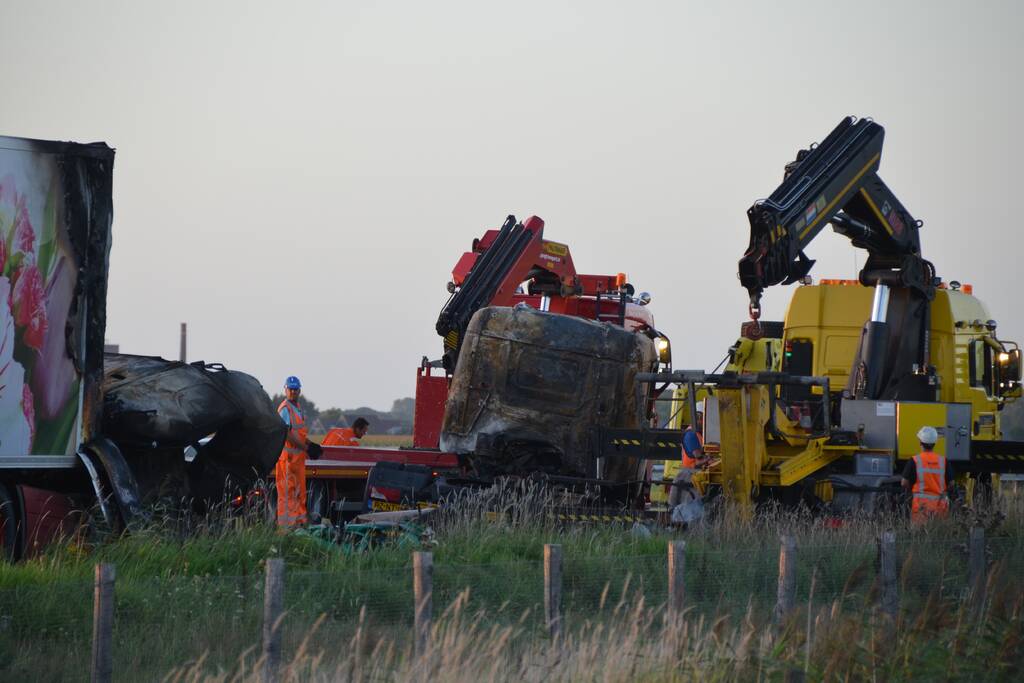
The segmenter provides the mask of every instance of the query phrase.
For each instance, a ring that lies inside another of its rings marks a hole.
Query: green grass
[[[1024,566],[1024,544],[1018,504],[1006,518],[953,520],[916,531],[895,520],[865,520],[834,529],[807,515],[775,511],[750,522],[724,513],[707,526],[685,533],[663,529],[644,534],[627,526],[556,526],[540,512],[557,501],[536,491],[506,490],[484,501],[470,501],[440,511],[420,546],[434,552],[435,610],[457,603],[458,611],[437,634],[462,654],[456,663],[468,672],[488,670],[467,648],[491,652],[497,639],[506,645],[490,662],[507,677],[536,678],[522,656],[543,657],[542,560],[544,543],[559,542],[564,556],[564,618],[576,648],[554,669],[553,678],[588,680],[599,676],[579,658],[604,661],[618,651],[623,628],[634,651],[649,659],[651,680],[662,680],[672,657],[649,643],[675,637],[660,620],[667,593],[665,562],[668,541],[685,538],[688,623],[704,644],[690,652],[693,675],[717,671],[711,663],[727,658],[720,671],[750,679],[804,657],[806,610],[783,641],[767,638],[778,563],[778,535],[785,530],[798,536],[798,593],[822,637],[814,639],[814,663],[861,676],[882,665],[870,653],[893,645],[876,643],[869,618],[876,595],[875,540],[884,527],[898,529],[904,638],[918,638],[922,648],[936,648],[968,627],[959,623],[966,573],[965,526],[987,523],[993,573],[989,617],[969,627],[993,642],[965,645],[965,652],[999,653],[1000,644],[1017,632],[1011,587]],[[153,680],[172,670],[196,680],[229,672],[252,674],[262,618],[264,562],[272,556],[286,559],[285,653],[302,671],[326,679],[349,677],[368,660],[353,660],[353,652],[376,652],[384,671],[408,673],[421,666],[407,649],[412,613],[410,548],[386,544],[364,553],[350,554],[312,537],[282,533],[260,522],[216,514],[188,524],[168,519],[120,537],[68,541],[27,562],[0,566],[0,679],[87,680],[90,644],[92,575],[99,561],[117,566],[115,647],[117,680]],[[724,644],[752,653],[740,665]],[[612,671],[628,665],[625,660],[605,661]],[[890,676],[905,677],[884,661]],[[452,630],[453,619],[461,624],[462,637]]]

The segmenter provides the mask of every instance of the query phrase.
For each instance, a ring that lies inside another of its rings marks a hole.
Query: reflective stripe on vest
[[[697,465],[697,459],[686,453],[685,444],[685,431],[682,452],[682,466],[685,468],[695,468]],[[703,449],[704,441],[702,435],[691,428],[693,427],[688,427],[686,432],[693,432],[697,437],[700,449]]]
[[[279,414],[282,408],[286,408],[289,414],[290,422],[290,429],[294,429],[301,440],[306,441],[308,432],[304,423],[304,418],[301,412],[286,399],[278,407]],[[304,453],[303,449],[292,445],[286,440],[284,446],[283,451],[291,455],[299,455]]]
[[[945,496],[947,487],[946,474],[946,457],[929,451],[925,451],[913,458],[916,470],[916,479],[912,490],[913,496],[912,511],[913,515],[944,513],[949,508]]]
[[[913,492],[921,495],[938,497],[946,491],[945,473],[945,457],[931,452],[926,451],[913,457],[916,468],[916,479]]]

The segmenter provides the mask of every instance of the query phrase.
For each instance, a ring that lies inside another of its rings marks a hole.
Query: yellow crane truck
[[[818,145],[798,153],[777,190],[749,208],[750,242],[739,264],[740,281],[749,292],[751,321],[744,324],[724,372],[679,371],[646,375],[641,380],[676,383],[682,421],[693,422],[698,404],[704,403],[706,448],[715,458],[692,481],[705,493],[720,493],[746,510],[765,500],[827,502],[839,510],[875,510],[890,503],[898,489],[900,465],[919,451],[916,433],[925,424],[936,428],[940,436],[936,449],[950,460],[958,474],[986,480],[993,473],[1024,472],[1024,444],[1001,439],[1000,410],[1021,395],[1021,352],[1017,344],[997,338],[997,324],[969,286],[937,278],[933,265],[921,257],[920,226],[877,175],[884,131],[876,122],[849,117]],[[855,281],[823,280],[813,285],[808,274],[814,262],[803,251],[827,224],[868,253],[865,264]],[[760,322],[760,298],[765,287],[799,282],[783,322]]]

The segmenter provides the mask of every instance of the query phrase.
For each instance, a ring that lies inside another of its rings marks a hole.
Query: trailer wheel
[[[12,562],[17,559],[19,518],[16,500],[10,493],[6,486],[0,483],[0,550],[4,561]]]

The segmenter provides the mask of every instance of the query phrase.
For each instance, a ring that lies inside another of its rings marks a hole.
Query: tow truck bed
[[[389,462],[430,467],[439,470],[454,470],[460,466],[456,455],[432,449],[420,449],[378,448],[354,446],[323,446],[323,456],[317,460],[306,460],[306,475],[308,479],[360,479],[365,481],[371,467],[380,462]]]

